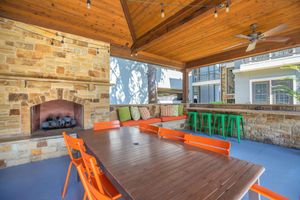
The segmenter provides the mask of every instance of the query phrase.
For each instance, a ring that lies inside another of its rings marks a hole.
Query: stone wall
[[[43,102],[58,99],[62,99],[74,102],[83,105],[84,111],[84,128],[91,128],[94,121],[99,121],[108,120],[109,116],[109,44],[61,32],[57,34],[65,36],[64,43],[59,42],[63,38],[56,35],[57,31],[42,28],[2,18],[0,18],[0,138],[26,135],[30,135],[30,108]]]
[[[300,116],[278,115],[262,114],[258,114],[242,113],[244,119],[246,138],[252,140],[272,144],[288,147],[300,149]]]
[[[5,142],[0,143],[0,168],[10,167],[31,162],[37,161],[50,158],[59,157],[65,155],[68,153],[62,136],[54,136],[52,137],[42,138],[28,139],[15,141]],[[75,137],[75,133],[71,136]]]

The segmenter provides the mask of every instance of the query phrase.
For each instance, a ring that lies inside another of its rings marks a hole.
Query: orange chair
[[[251,190],[264,196],[267,198],[271,199],[272,200],[288,200],[288,198],[283,196],[268,189],[257,184],[254,184],[251,188]]]
[[[72,165],[74,164],[75,166],[81,164],[83,164],[83,159],[81,158],[74,158],[72,151],[73,150],[77,151],[79,152],[80,150],[85,151],[83,139],[74,138],[66,134],[68,133],[64,132],[63,131],[63,135],[66,146],[71,160],[68,168],[67,175],[65,180],[64,187],[62,193],[62,198],[66,197],[65,196],[66,191],[68,183],[70,173]]]
[[[140,131],[150,132],[151,133],[158,134],[159,130],[160,127],[152,125],[145,123],[140,123],[139,126]]]
[[[159,136],[161,136],[163,138],[179,141],[184,141],[185,132],[175,130],[164,128],[160,128],[159,131]]]
[[[85,200],[87,195],[89,200],[113,200],[113,199],[97,190],[97,188],[90,182],[89,181],[88,177],[86,176],[86,172],[83,166],[81,165],[79,165],[76,167],[82,183],[85,190],[86,194],[84,198]]]
[[[84,162],[85,169],[87,173],[88,177],[88,182],[92,184],[97,190],[99,192],[107,198],[112,199],[117,199],[121,197],[121,195],[103,173],[97,164],[95,157],[86,153],[83,147],[80,151],[81,155]],[[84,200],[86,199],[86,195],[89,197],[88,191],[85,187],[86,192],[85,193]]]
[[[100,130],[105,130],[109,129],[120,128],[120,122],[119,120],[116,120],[112,121],[100,122],[94,123],[94,129],[95,131]]]
[[[185,139],[185,143],[191,145],[204,149],[209,150],[214,152],[223,154],[227,156],[229,156],[231,143],[227,141],[219,140],[205,137],[197,136],[190,134],[185,134],[184,139]]]

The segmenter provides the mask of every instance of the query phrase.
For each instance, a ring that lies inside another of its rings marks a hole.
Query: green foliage
[[[300,88],[297,88],[296,91],[295,91],[287,86],[285,85],[279,85],[274,87],[276,91],[281,91],[285,92],[289,95],[296,98],[297,101],[300,102]],[[300,65],[298,64],[294,64],[296,65],[287,65],[280,68],[283,69],[290,69],[295,70],[300,73]],[[300,79],[295,79],[298,81],[300,81]]]
[[[210,104],[227,104],[224,102],[220,101],[216,101],[214,102],[210,102]]]

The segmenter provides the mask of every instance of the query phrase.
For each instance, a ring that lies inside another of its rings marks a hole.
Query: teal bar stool
[[[218,134],[219,131],[220,135],[222,132],[222,135],[225,139],[226,135],[226,121],[228,118],[228,114],[216,113],[217,114],[213,114],[213,119],[214,117],[213,124],[214,133]]]
[[[197,131],[197,120],[198,112],[192,111],[193,112],[188,112],[188,122],[189,128],[195,132]]]
[[[227,132],[232,138],[232,136],[234,133],[235,128],[236,130],[238,141],[240,143],[241,128],[242,126],[243,137],[245,137],[244,126],[244,121],[242,115],[229,115],[228,118],[228,125]]]
[[[200,121],[199,122],[199,127],[201,131],[203,128],[204,133],[207,129],[210,136],[211,134],[212,136],[212,113],[200,113],[199,116]]]

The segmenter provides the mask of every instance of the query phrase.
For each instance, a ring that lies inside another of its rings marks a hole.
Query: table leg
[[[249,193],[249,200],[261,200],[260,194],[257,193],[250,190],[249,189],[248,195]],[[256,182],[256,184],[260,185],[260,183],[259,178]]]

